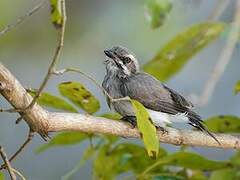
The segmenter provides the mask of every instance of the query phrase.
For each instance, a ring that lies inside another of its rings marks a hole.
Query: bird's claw
[[[134,116],[125,116],[121,118],[121,120],[126,121],[129,123],[130,123],[130,124],[133,129],[136,128],[137,124],[136,117]]]
[[[157,130],[162,132],[164,134],[168,134],[168,129],[167,131],[164,127],[158,126],[156,126],[156,128]]]

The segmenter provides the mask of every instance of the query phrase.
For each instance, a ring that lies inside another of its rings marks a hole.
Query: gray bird
[[[196,128],[207,133],[215,140],[219,143],[219,142],[204,126],[201,117],[192,110],[193,105],[182,96],[175,91],[171,89],[165,85],[149,74],[142,72],[140,73],[138,60],[136,58],[130,51],[123,47],[119,46],[116,46],[112,48],[104,51],[107,58],[105,62],[106,68],[106,74],[103,81],[102,86],[109,95],[114,99],[118,98],[122,98],[127,96],[138,101],[144,105],[148,112],[151,118],[154,125],[159,128],[163,130],[166,124],[177,121],[184,121]],[[136,126],[136,119],[134,111],[130,101],[126,100],[122,101],[111,102],[108,96],[107,98],[107,103],[111,110],[114,110],[124,117],[121,118],[129,122],[134,126]]]

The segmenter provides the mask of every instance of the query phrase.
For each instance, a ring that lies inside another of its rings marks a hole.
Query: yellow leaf
[[[140,132],[144,143],[147,150],[149,156],[155,158],[157,157],[159,149],[159,141],[156,132],[156,128],[152,123],[151,119],[147,111],[143,105],[137,101],[135,100],[131,100],[135,113],[137,120],[137,126]]]

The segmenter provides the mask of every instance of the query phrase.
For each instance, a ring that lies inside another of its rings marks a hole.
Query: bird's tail
[[[190,122],[189,123],[189,124],[198,129],[202,131],[207,133],[210,136],[220,145],[221,145],[217,138],[210,132],[207,129],[203,124],[203,122],[200,116],[194,112],[193,111],[189,111],[191,112],[188,112],[187,117],[188,117]]]

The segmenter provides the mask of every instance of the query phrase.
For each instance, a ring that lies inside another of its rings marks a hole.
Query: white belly
[[[188,122],[188,116],[187,118],[186,113],[179,113],[175,115],[171,115],[166,113],[155,111],[148,109],[147,109],[150,116],[152,120],[154,125],[157,126],[164,127],[168,124],[171,124],[173,122]]]

